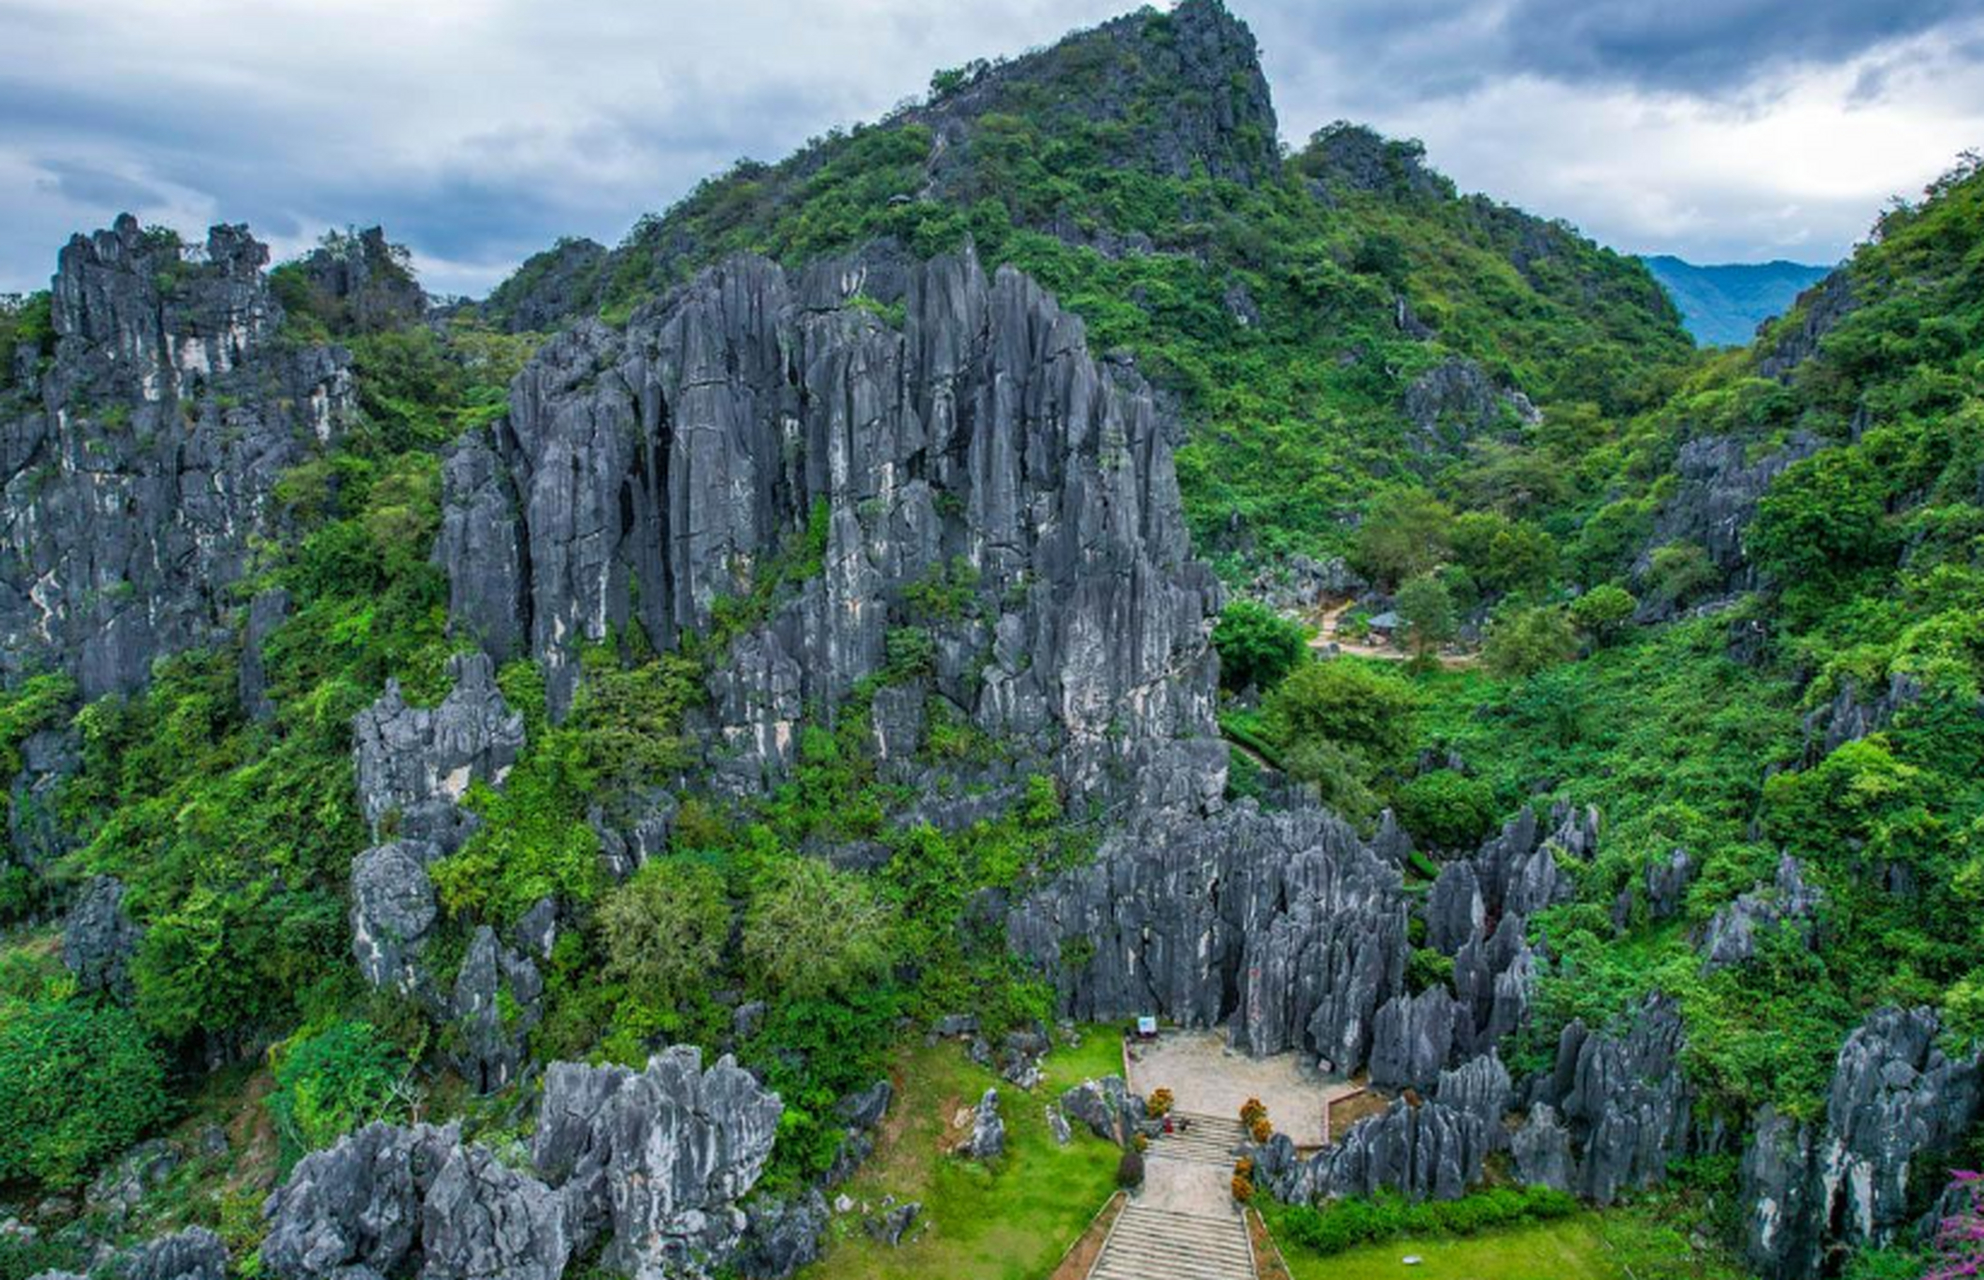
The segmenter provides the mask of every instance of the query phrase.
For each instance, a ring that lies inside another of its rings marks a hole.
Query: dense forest
[[[435,304],[383,232],[343,232],[275,267],[245,228],[217,227],[202,247],[128,219],[64,248],[53,287],[0,308],[0,673],[8,839],[0,879],[0,1276],[996,1275],[1004,1220],[1046,1276],[1112,1187],[1138,1181],[1157,1100],[1102,1095],[1126,1018],[1225,1029],[1240,1052],[1296,1051],[1368,1086],[1384,1105],[1318,1155],[1254,1116],[1232,1194],[1257,1206],[1295,1276],[1362,1242],[1555,1230],[1601,1275],[1906,1277],[1976,1266],[1984,1084],[1984,177],[1974,156],[1873,222],[1864,244],[1745,347],[1699,350],[1644,263],[1443,178],[1419,146],[1340,121],[1285,147],[1250,33],[1215,0],[1184,0],[1011,60],[939,71],[925,99],[772,163],[741,161],[609,248],[574,239],[544,250],[482,302]],[[957,1133],[915,1127],[996,1084]]]

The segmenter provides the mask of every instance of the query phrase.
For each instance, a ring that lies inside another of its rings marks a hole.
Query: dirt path
[[[1355,602],[1351,599],[1325,606],[1314,616],[1319,632],[1309,643],[1311,648],[1320,652],[1328,652],[1333,648],[1338,653],[1392,662],[1406,662],[1412,660],[1413,654],[1392,644],[1381,645],[1346,637],[1340,634],[1340,624]],[[1479,654],[1440,653],[1438,662],[1445,669],[1461,669],[1479,664]]]

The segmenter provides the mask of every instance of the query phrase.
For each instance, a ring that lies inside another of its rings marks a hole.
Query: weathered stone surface
[[[1441,1072],[1433,1096],[1439,1102],[1457,1111],[1474,1117],[1481,1122],[1488,1150],[1500,1150],[1508,1145],[1509,1136],[1503,1122],[1513,1095],[1512,1080],[1498,1053],[1491,1051],[1473,1058],[1451,1070]]]
[[[1823,1252],[1832,1246],[1888,1243],[1908,1224],[1911,1182],[1919,1158],[1947,1153],[1977,1122],[1980,1112],[1979,1059],[1950,1060],[1935,1043],[1941,1028],[1932,1010],[1881,1009],[1850,1035],[1837,1056],[1823,1128],[1815,1132],[1767,1109],[1760,1113],[1742,1168],[1743,1201],[1751,1207],[1745,1225],[1745,1251],[1751,1263],[1767,1276],[1788,1278],[1813,1273]]]
[[[865,1228],[870,1236],[897,1248],[920,1215],[922,1207],[920,1202],[911,1201],[896,1205],[866,1220]]]
[[[1071,1119],[1085,1125],[1098,1137],[1126,1146],[1147,1118],[1146,1100],[1130,1091],[1122,1077],[1111,1075],[1100,1079],[1091,1079],[1064,1092],[1059,1101],[1061,1110]]]
[[[423,1204],[442,1169],[461,1146],[457,1129],[421,1125],[408,1129],[375,1122],[328,1148],[305,1156],[263,1206],[269,1230],[260,1252],[265,1269],[280,1280],[312,1280],[348,1277],[350,1268],[366,1268],[381,1275],[395,1274],[418,1257]]]
[[[313,295],[313,310],[331,317],[338,332],[372,332],[401,327],[422,319],[430,303],[409,269],[407,251],[388,242],[382,228],[375,226],[350,235],[338,233],[312,251],[301,260],[302,275]]]
[[[1816,939],[1818,927],[1817,914],[1825,899],[1821,890],[1804,882],[1802,865],[1787,853],[1780,859],[1773,887],[1744,894],[1715,912],[1700,941],[1704,972],[1746,962],[1755,955],[1758,933],[1790,926],[1801,930],[1805,946],[1810,947]]]
[[[852,1128],[865,1130],[873,1128],[883,1120],[893,1099],[893,1085],[884,1077],[867,1089],[847,1096],[836,1103],[835,1112],[837,1118]]]
[[[1801,430],[1788,436],[1783,445],[1767,456],[1751,462],[1747,440],[1731,436],[1700,436],[1683,443],[1674,465],[1679,486],[1657,514],[1654,532],[1632,569],[1636,578],[1645,581],[1651,572],[1653,553],[1662,546],[1684,542],[1702,547],[1730,587],[1743,590],[1755,585],[1755,575],[1748,562],[1742,539],[1762,495],[1785,469],[1816,452],[1822,442]],[[1660,621],[1672,615],[1674,603],[1653,590],[1641,590],[1640,621]]]
[[[488,319],[513,333],[551,332],[590,307],[597,291],[600,268],[608,253],[604,246],[588,238],[562,238],[556,245],[527,259],[517,272],[492,291],[481,310]]]
[[[1245,803],[1211,818],[1161,816],[1106,840],[1094,860],[1020,902],[1008,918],[1008,941],[1056,984],[1064,1013],[1081,1020],[1108,1020],[1152,1012],[1191,1026],[1227,1025],[1233,1041],[1256,1055],[1306,1048],[1348,1073],[1365,1063],[1377,1009],[1404,990],[1407,909],[1397,866],[1373,852],[1341,821],[1317,808],[1266,814]]]
[[[476,931],[455,983],[449,1009],[462,1042],[453,1055],[458,1070],[473,1088],[484,1093],[500,1089],[514,1080],[524,1060],[527,1035],[542,1017],[539,1002],[544,990],[541,976],[532,960],[500,942],[493,929],[486,925]]]
[[[823,1238],[830,1220],[828,1204],[818,1190],[790,1197],[755,1197],[745,1206],[748,1223],[732,1262],[738,1272],[749,1280],[781,1280],[818,1259],[823,1251]]]
[[[413,995],[424,990],[425,975],[418,962],[438,915],[438,901],[425,868],[442,855],[439,846],[427,841],[395,840],[364,851],[353,863],[351,881],[353,953],[362,974],[371,985]]]
[[[76,846],[75,834],[60,819],[58,808],[60,787],[80,768],[80,739],[73,729],[42,730],[25,737],[19,748],[23,768],[11,781],[8,831],[11,861],[36,874]]]
[[[1280,611],[1303,611],[1316,608],[1328,600],[1351,596],[1369,585],[1339,557],[1318,561],[1297,553],[1260,571],[1245,590],[1248,596]]]
[[[1485,922],[1486,912],[1477,877],[1471,862],[1464,860],[1451,863],[1442,868],[1429,893],[1425,908],[1427,927],[1427,944],[1445,955],[1452,956],[1464,945],[1476,937]]]
[[[710,674],[715,755],[723,785],[751,790],[790,767],[805,707],[836,708],[856,683],[882,669],[889,630],[912,624],[931,634],[935,669],[921,680],[975,724],[1081,793],[1105,787],[1154,791],[1155,803],[1216,806],[1223,753],[1213,738],[1215,663],[1207,638],[1221,588],[1190,554],[1170,456],[1176,430],[1132,368],[1089,356],[1080,323],[1016,271],[987,276],[969,254],[889,268],[889,284],[875,285],[866,259],[816,264],[797,276],[759,259],[735,258],[641,311],[623,333],[586,321],[551,341],[514,383],[509,420],[458,452],[443,535],[448,548],[486,547],[453,588],[457,628],[504,644],[511,545],[524,580],[515,628],[545,667],[554,712],[572,698],[580,649],[636,623],[662,648],[709,626],[718,600],[744,598],[766,577],[817,555],[818,572],[789,576]],[[870,287],[899,288],[906,319],[900,333],[848,300]],[[513,516],[488,470],[496,456],[517,499]],[[1159,758],[1183,756],[1190,769],[1160,769]]]
[[[1552,1076],[1542,1084],[1540,1101],[1554,1106],[1570,1130],[1579,1155],[1574,1190],[1600,1205],[1611,1204],[1621,1193],[1661,1179],[1670,1160],[1687,1153],[1692,1095],[1679,1066],[1684,1031],[1677,1004],[1656,994],[1638,1011],[1630,1028],[1619,1034],[1590,1033],[1580,1021],[1565,1027]]]
[[[1338,1143],[1296,1166],[1283,1187],[1300,1201],[1329,1196],[1370,1195],[1389,1187],[1412,1199],[1456,1199],[1480,1179],[1489,1139],[1481,1119],[1436,1101],[1416,1105],[1400,1099],[1379,1115],[1368,1117],[1351,1126]]]
[[[584,1252],[603,1228],[612,1229],[603,1264],[641,1280],[681,1274],[703,1275],[734,1251],[747,1223],[737,1203],[758,1179],[771,1152],[782,1104],[726,1056],[705,1071],[695,1047],[677,1046],[651,1058],[645,1071],[555,1062],[546,1073],[544,1096],[532,1158],[541,1174],[560,1186],[566,1201],[566,1225],[576,1251]]]
[[[275,707],[268,697],[265,648],[269,639],[289,616],[292,602],[289,593],[281,588],[270,588],[256,594],[249,607],[243,630],[241,658],[237,681],[239,698],[244,709],[253,719],[265,721],[273,718]]]
[[[353,408],[347,354],[333,347],[298,347],[275,341],[283,314],[262,273],[269,251],[240,227],[214,227],[199,259],[125,215],[109,230],[73,238],[62,251],[52,289],[52,323],[58,336],[53,364],[31,379],[38,404],[0,414],[1,553],[17,568],[0,580],[0,672],[11,679],[43,665],[75,674],[85,699],[139,687],[159,655],[229,642],[236,608],[230,589],[246,570],[253,543],[276,532],[278,517],[270,497],[277,478],[335,435]]]
[[[1445,986],[1434,986],[1416,996],[1397,996],[1380,1008],[1375,1019],[1369,1062],[1370,1083],[1388,1089],[1411,1087],[1429,1090],[1440,1077],[1452,1054],[1457,1005]]]
[[[524,745],[523,716],[508,707],[494,680],[494,665],[485,654],[460,654],[450,660],[451,691],[437,708],[410,707],[393,680],[379,700],[355,717],[353,754],[361,807],[376,836],[383,834],[389,818],[396,820],[399,834],[432,839],[440,833],[422,828],[431,816],[425,808],[438,802],[452,807],[476,780],[500,785]]]
[[[482,436],[471,433],[454,444],[445,455],[443,470],[443,523],[432,558],[450,577],[449,625],[452,634],[472,640],[500,664],[526,652],[530,618],[523,555],[515,513],[519,499],[507,467]]]
[[[1405,391],[1402,413],[1414,429],[1413,446],[1428,451],[1451,452],[1463,449],[1469,441],[1495,432],[1506,421],[1517,426],[1541,419],[1531,402],[1519,391],[1497,387],[1477,362],[1454,356],[1421,375]]]
[[[117,1253],[106,1272],[117,1280],[227,1280],[229,1255],[218,1235],[202,1227],[192,1227],[173,1234],[155,1239]]]
[[[1666,858],[1656,858],[1648,863],[1644,872],[1644,883],[1649,916],[1656,921],[1666,920],[1678,914],[1683,906],[1686,893],[1698,871],[1698,865],[1688,850],[1676,847]]]
[[[572,1249],[564,1224],[565,1202],[540,1180],[507,1167],[483,1146],[456,1147],[427,1191],[421,1212],[422,1280],[559,1280]]]
[[[1798,305],[1804,308],[1802,318],[1797,328],[1787,333],[1768,351],[1760,354],[1757,371],[1761,377],[1788,380],[1794,370],[1818,351],[1821,338],[1857,307],[1849,273],[1842,269],[1833,272],[1799,296]]]
[[[1571,1191],[1576,1179],[1576,1169],[1571,1150],[1571,1136],[1553,1107],[1546,1103],[1539,1103],[1531,1108],[1523,1123],[1509,1140],[1518,1178],[1525,1184],[1539,1185],[1562,1191]]]
[[[1873,698],[1866,698],[1859,682],[1849,676],[1841,679],[1832,701],[1810,712],[1803,720],[1806,764],[1814,764],[1841,746],[1887,728],[1899,711],[1920,699],[1925,690],[1919,677],[1907,672],[1894,671],[1889,674],[1886,688]]]
[[[1051,1136],[1057,1145],[1065,1145],[1072,1140],[1072,1128],[1067,1115],[1058,1105],[1048,1104],[1045,1108],[1045,1116]]]
[[[70,911],[64,925],[62,940],[62,960],[85,992],[104,992],[120,1000],[128,1000],[132,993],[128,965],[144,933],[128,916],[123,907],[125,892],[122,883],[114,877],[98,876],[89,883]]]
[[[994,1159],[1004,1153],[1006,1134],[1005,1126],[1000,1113],[1000,1097],[997,1088],[988,1088],[972,1112],[969,1134],[954,1148],[954,1154],[966,1158],[980,1160]]]

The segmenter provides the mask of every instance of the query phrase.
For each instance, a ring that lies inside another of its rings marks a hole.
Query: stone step
[[[1217,1217],[1176,1212],[1132,1202],[1121,1212],[1089,1274],[1089,1280],[1255,1280],[1251,1246],[1243,1219],[1237,1215]]]

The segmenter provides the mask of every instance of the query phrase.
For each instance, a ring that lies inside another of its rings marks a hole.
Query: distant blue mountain
[[[1832,268],[1779,260],[1757,264],[1696,265],[1666,254],[1641,259],[1675,302],[1685,326],[1701,346],[1746,345],[1760,323],[1783,313],[1801,292],[1828,274]]]

